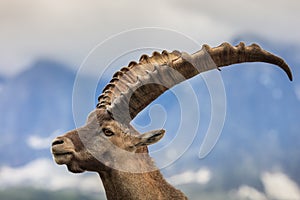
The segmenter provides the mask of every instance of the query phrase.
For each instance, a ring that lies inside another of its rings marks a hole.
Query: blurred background
[[[184,116],[190,119],[184,128],[189,136],[189,126],[198,125],[198,131],[192,143],[180,158],[161,170],[172,184],[181,189],[192,199],[203,199],[300,200],[300,120],[300,72],[298,67],[300,63],[300,29],[299,25],[300,11],[300,2],[295,0],[284,1],[256,0],[202,1],[192,0],[140,1],[134,0],[112,1],[74,0],[51,1],[41,0],[0,0],[0,180],[0,199],[106,199],[100,178],[95,173],[75,174],[68,172],[65,166],[59,166],[54,163],[50,151],[50,145],[53,138],[69,130],[81,125],[88,114],[96,104],[96,99],[102,88],[110,79],[114,70],[126,65],[132,60],[137,60],[142,53],[150,53],[152,49],[182,50],[190,53],[205,43],[215,47],[225,41],[235,45],[242,41],[249,44],[254,42],[285,59],[293,71],[294,81],[290,82],[282,70],[273,66],[261,63],[237,65],[218,72],[222,77],[226,94],[226,117],[222,133],[214,149],[203,159],[199,159],[199,149],[208,127],[211,116],[211,105],[209,92],[202,76],[197,76],[188,82],[196,95],[200,110],[200,120],[193,120],[198,109],[188,105],[190,116]],[[180,101],[172,91],[164,94],[143,111],[133,124],[141,131],[162,125],[168,133],[161,143],[150,148],[154,152],[174,137],[181,119]],[[181,35],[194,42],[194,46],[188,47],[175,39],[169,44],[160,43],[165,33]],[[130,49],[133,53],[118,54],[114,49],[132,47],[136,40],[140,41],[144,39],[148,46],[139,46],[140,50]],[[103,53],[91,61],[90,68],[84,68],[88,56],[95,47],[100,48]],[[109,40],[127,31],[144,30],[135,34],[140,38],[131,37],[120,40]],[[176,151],[176,147],[169,145],[167,153],[155,158],[158,163]],[[73,95],[74,81],[79,79],[83,89],[80,94]],[[185,84],[176,88],[178,93],[191,92]],[[114,58],[104,65],[100,60],[105,57]],[[94,74],[98,70],[103,72],[100,78]],[[96,88],[92,96],[88,90],[92,87]],[[79,106],[82,110],[75,113],[73,108]],[[91,84],[95,81],[99,81],[97,86]],[[79,112],[81,117],[74,121]],[[81,104],[74,105],[74,99]],[[154,31],[158,35],[146,33]]]

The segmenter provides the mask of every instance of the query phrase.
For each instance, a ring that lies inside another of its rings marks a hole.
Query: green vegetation
[[[104,193],[85,193],[81,191],[75,190],[48,191],[48,190],[29,188],[17,188],[1,189],[0,187],[0,200],[106,200]],[[179,187],[179,188],[186,193],[190,200],[206,199],[215,200],[222,200],[226,199],[237,200],[227,192],[221,191],[207,190],[200,187],[196,184],[186,184],[188,185],[183,185]]]
[[[189,199],[190,200],[197,200],[201,199],[210,200],[225,200],[223,199],[230,200],[236,200],[236,198],[235,198],[227,192],[222,190],[217,190],[206,187],[201,186],[197,184],[184,184],[176,187],[181,190],[186,194]]]
[[[10,188],[8,189],[0,189],[0,199],[3,200],[95,200],[99,200],[99,194],[86,194],[82,193],[79,191],[72,190],[52,191],[44,190],[40,189],[26,188]],[[104,196],[100,200],[105,199]]]

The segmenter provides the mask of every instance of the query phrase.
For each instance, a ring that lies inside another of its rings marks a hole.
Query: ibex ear
[[[149,145],[153,144],[157,142],[164,136],[165,130],[161,129],[159,130],[155,130],[147,132],[135,138],[134,142],[134,146],[137,147]]]

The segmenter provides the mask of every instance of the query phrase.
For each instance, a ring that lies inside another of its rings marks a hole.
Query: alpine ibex
[[[96,109],[89,115],[85,126],[81,127],[55,139],[52,144],[52,154],[57,164],[66,164],[69,171],[76,173],[87,171],[98,172],[102,180],[106,193],[107,199],[111,200],[164,199],[188,199],[183,193],[172,186],[166,181],[149,156],[147,146],[160,140],[164,136],[165,130],[156,130],[141,134],[130,125],[130,121],[149,104],[168,89],[177,84],[202,72],[238,63],[251,62],[264,62],[274,64],[283,69],[292,81],[292,72],[284,60],[262,49],[257,45],[246,46],[242,43],[236,46],[225,43],[217,47],[211,49],[207,44],[199,51],[191,55],[175,51],[171,53],[164,51],[162,53],[154,52],[152,56],[143,55],[140,59],[139,63],[133,62],[114,74],[112,79],[99,97]]]

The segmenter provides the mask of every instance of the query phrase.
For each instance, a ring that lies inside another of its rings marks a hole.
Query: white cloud
[[[37,135],[33,135],[29,136],[29,137],[26,142],[27,142],[27,145],[33,149],[47,149],[49,148],[49,144],[51,144],[52,140],[56,137],[62,133],[62,131],[61,130],[57,130],[55,131],[47,137],[41,137]]]
[[[187,0],[183,1],[160,1],[156,0],[144,2],[135,0],[125,1],[94,1],[90,0],[84,1],[78,1],[64,0],[60,1],[34,0],[1,0],[0,5],[0,27],[1,31],[0,40],[0,73],[12,75],[17,73],[38,57],[50,57],[78,67],[90,50],[97,44],[112,35],[125,30],[142,27],[161,27],[176,30],[194,38],[200,43],[209,43],[214,45],[228,39],[236,33],[249,31],[262,35],[266,38],[299,42],[299,29],[298,25],[300,2],[296,0],[283,1],[257,0],[249,1],[231,0],[221,4],[218,0],[206,1]]]
[[[254,188],[250,187],[246,185],[242,185],[244,186],[240,186],[238,190],[233,192],[232,193],[233,197],[240,200],[268,200],[266,196],[261,192],[260,192]]]
[[[212,21],[218,21],[222,24],[233,27],[235,31],[251,31],[280,39],[280,35],[283,40],[295,40],[299,41],[295,33],[299,33],[299,29],[293,26],[299,16],[299,12],[297,12],[300,6],[299,1],[295,0],[286,1],[258,0],[249,1],[229,0],[221,4],[218,0],[204,1],[191,0],[183,1],[178,0],[176,4],[172,4],[187,11],[195,13],[201,13],[212,19]],[[281,24],[280,28],[278,28],[278,24]],[[268,33],[268,31],[273,31],[273,33]]]
[[[202,168],[195,172],[191,171],[187,171],[180,174],[175,175],[168,178],[168,180],[171,184],[176,185],[188,184],[191,183],[206,184],[210,181],[211,177],[211,171],[207,168]]]
[[[300,198],[300,189],[298,185],[289,177],[285,174],[281,172],[269,173],[271,172],[266,172],[264,173],[263,173],[261,178],[267,195],[270,199],[279,200],[299,200]]]
[[[91,192],[95,193],[104,192],[103,187],[99,177],[95,174],[72,174],[67,172],[65,166],[59,166],[55,164],[52,160],[42,158],[33,161],[21,167],[14,168],[10,167],[4,167],[0,168],[0,188],[15,187],[32,187],[42,189],[52,190],[71,189],[75,189],[86,192]]]
[[[95,193],[104,192],[103,186],[101,181],[97,174],[92,173],[78,174],[67,173],[65,166],[58,166],[51,160],[45,158],[41,158],[33,161],[23,166],[15,168],[4,166],[0,168],[0,188],[4,189],[10,187],[31,187],[50,190],[75,189],[85,192],[90,192]],[[252,187],[245,185],[241,186],[236,190],[230,192],[231,196],[240,200],[244,199],[247,200],[266,200],[270,199],[279,200],[300,200],[300,190],[298,185],[290,178],[285,174],[281,172],[266,172],[262,174],[261,178],[265,191],[261,192]],[[203,184],[207,184],[211,179],[211,171],[207,168],[203,167],[197,171],[188,171],[172,176],[167,179],[172,185],[179,185],[192,183]]]
[[[295,182],[289,177],[285,174],[281,172],[266,172],[262,174],[261,179],[262,183],[264,187],[264,192],[261,192],[257,190],[256,189],[246,185],[240,186],[239,189],[230,192],[230,193],[233,197],[238,199],[253,200],[266,200],[270,199],[275,200],[300,200],[300,189],[296,182]]]

